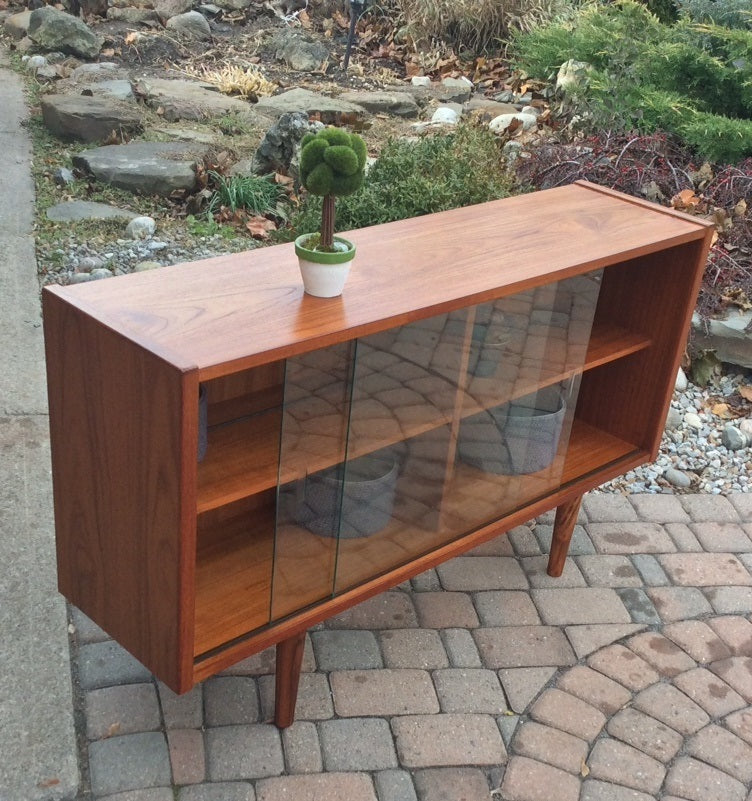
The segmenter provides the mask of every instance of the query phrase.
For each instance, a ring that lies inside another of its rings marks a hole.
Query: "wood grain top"
[[[81,285],[45,288],[183,370],[198,368],[201,381],[277,359],[517,291],[703,237],[709,224],[581,181],[573,185],[368,228],[346,234],[357,245],[357,255],[342,297],[325,300],[304,295],[292,243]]]

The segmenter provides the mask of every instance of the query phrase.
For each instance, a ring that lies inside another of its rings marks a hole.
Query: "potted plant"
[[[335,198],[353,193],[360,187],[363,181],[367,152],[364,140],[359,136],[334,127],[328,127],[315,134],[306,134],[301,143],[300,172],[303,186],[311,193],[323,197],[322,218],[320,232],[303,234],[295,240],[295,249],[298,256],[306,293],[320,297],[333,297],[341,294],[355,253],[355,246],[346,239],[334,236],[335,210]]]

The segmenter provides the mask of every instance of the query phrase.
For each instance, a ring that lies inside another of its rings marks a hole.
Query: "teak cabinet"
[[[303,295],[292,245],[282,245],[83,285],[45,288],[44,306],[60,591],[177,692],[270,645],[277,644],[277,724],[288,725],[293,716],[304,634],[308,627],[551,508],[558,507],[548,572],[561,573],[582,493],[656,455],[712,232],[708,223],[588,184],[580,184],[356,231],[358,256],[342,297],[324,300]],[[199,461],[200,428],[207,422],[206,455]]]

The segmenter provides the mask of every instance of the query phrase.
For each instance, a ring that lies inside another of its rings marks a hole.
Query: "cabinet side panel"
[[[657,453],[679,364],[685,345],[710,240],[710,234],[705,238],[605,269],[595,320],[614,324],[649,337],[652,345],[642,351],[586,373],[583,379],[577,410],[578,417],[651,453]]]
[[[195,499],[195,469],[191,472],[186,454],[196,454],[197,412],[190,416],[188,398],[198,398],[197,371],[184,373],[87,316],[50,293],[45,293],[44,309],[59,587],[61,592],[171,687],[185,689],[192,651],[193,561],[188,554],[195,545],[195,518],[187,513]]]

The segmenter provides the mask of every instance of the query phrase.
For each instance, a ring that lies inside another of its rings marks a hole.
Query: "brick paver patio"
[[[587,496],[563,577],[552,580],[544,574],[550,515],[369,601],[309,633],[295,724],[282,733],[270,724],[273,700],[273,651],[256,655],[180,698],[172,694],[78,611],[71,610],[76,642],[75,656],[92,798],[101,801],[405,801],[752,801],[752,509],[747,496],[595,495]]]

